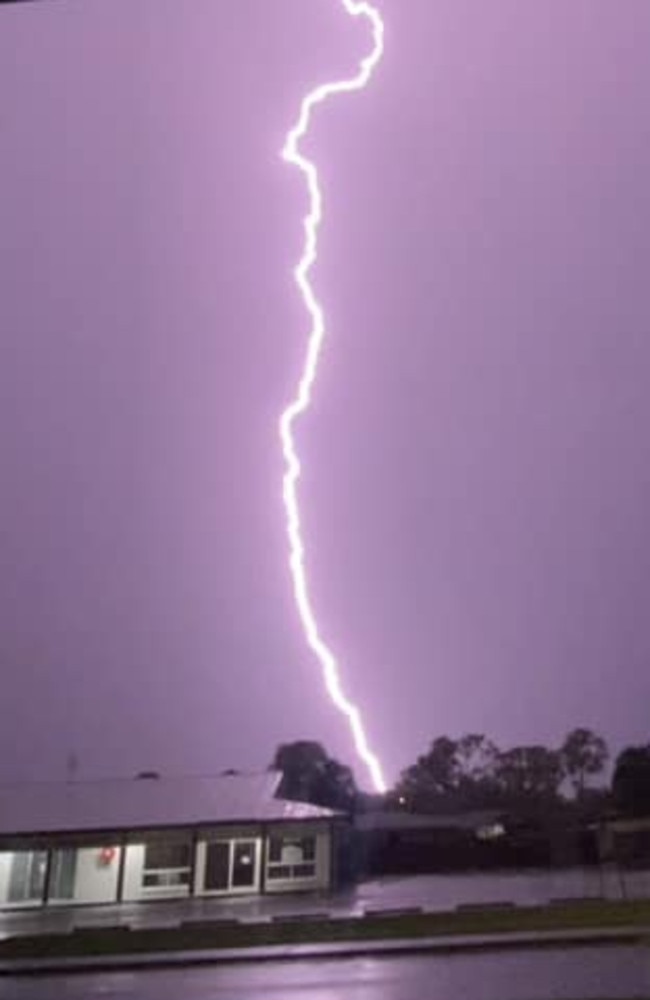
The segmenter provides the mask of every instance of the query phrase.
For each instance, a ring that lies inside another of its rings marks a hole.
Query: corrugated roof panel
[[[326,818],[335,815],[332,811],[304,803],[287,802],[274,797],[282,776],[280,772],[262,772],[251,774],[234,774],[205,778],[149,778],[60,783],[35,783],[0,787],[0,836],[37,832],[45,833],[193,825],[227,822]]]

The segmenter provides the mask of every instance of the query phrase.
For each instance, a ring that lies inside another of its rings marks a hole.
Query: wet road
[[[385,1000],[584,1000],[627,1000],[650,995],[650,947],[602,946],[537,951],[446,956],[420,955],[385,958],[362,958],[193,967],[178,969],[46,977],[0,978],[0,1000],[237,1000]]]

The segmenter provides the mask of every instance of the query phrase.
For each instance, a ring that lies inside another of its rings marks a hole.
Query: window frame
[[[317,878],[318,870],[317,862],[318,848],[318,841],[317,834],[289,834],[271,833],[269,836],[266,857],[266,877],[269,882],[276,883],[282,881],[298,882],[303,881],[312,881]],[[291,861],[285,857],[286,848],[298,847],[301,853],[301,857]]]

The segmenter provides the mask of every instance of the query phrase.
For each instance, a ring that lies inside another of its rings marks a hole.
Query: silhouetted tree
[[[433,741],[427,753],[419,756],[415,764],[404,770],[396,788],[396,794],[399,800],[403,800],[408,810],[425,812],[432,811],[448,800],[457,787],[457,755],[458,743],[443,735]]]
[[[650,745],[626,747],[619,755],[615,765],[612,786],[614,804],[623,813],[635,816],[650,815]]]
[[[493,804],[497,791],[496,768],[500,753],[498,747],[484,735],[469,734],[462,737],[457,743],[457,771],[459,791],[468,804],[479,807]]]
[[[278,794],[285,799],[308,802],[344,811],[352,810],[358,794],[353,774],[350,768],[330,757],[320,743],[313,741],[301,740],[279,746],[276,751],[270,768],[282,771],[283,775]]]
[[[498,748],[483,735],[469,734],[456,741],[444,735],[433,740],[428,752],[417,759],[416,763],[404,771],[391,798],[393,802],[402,803],[411,811],[429,812],[487,807],[493,804],[497,788],[495,780],[495,763],[499,756]]]
[[[552,750],[540,745],[515,747],[500,754],[496,763],[496,777],[504,802],[512,806],[549,803],[558,799],[559,788],[563,777],[562,763],[559,752]]]
[[[587,728],[575,728],[566,737],[560,751],[564,775],[569,779],[573,787],[576,799],[580,799],[584,796],[587,785],[587,778],[602,773],[608,758],[608,749],[605,740]]]

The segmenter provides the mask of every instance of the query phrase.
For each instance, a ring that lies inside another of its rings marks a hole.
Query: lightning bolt
[[[339,0],[348,16],[366,18],[371,27],[373,43],[370,52],[360,61],[357,74],[349,79],[326,83],[313,89],[303,98],[296,122],[287,134],[282,153],[283,159],[300,170],[306,181],[309,198],[309,209],[303,220],[304,238],[303,252],[293,272],[311,323],[305,359],[294,397],[280,416],[279,427],[285,466],[283,478],[283,497],[289,546],[289,563],[296,603],[307,643],[319,661],[327,690],[334,704],[346,717],[351,729],[357,753],[367,768],[374,788],[379,792],[387,791],[379,760],[370,748],[359,709],[344,694],[335,655],[321,636],[309,593],[297,490],[301,467],[294,438],[294,423],[309,407],[320,354],[326,333],[324,311],[314,292],[309,276],[317,257],[318,232],[322,220],[323,202],[316,164],[300,152],[300,143],[308,133],[314,109],[332,96],[365,89],[383,54],[384,42],[384,26],[380,14],[372,4],[363,0]]]

